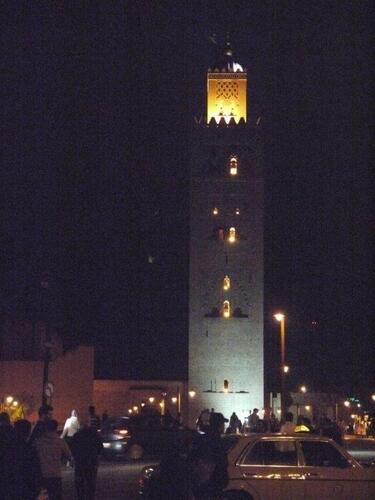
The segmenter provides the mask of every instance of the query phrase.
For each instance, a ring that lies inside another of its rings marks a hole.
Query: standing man
[[[96,415],[95,408],[94,406],[89,406],[88,410],[89,412],[88,423],[88,427],[93,430],[97,432],[100,428],[100,420],[99,416]]]
[[[209,428],[206,434],[200,435],[193,444],[189,458],[192,474],[192,487],[195,500],[213,500],[221,498],[222,493],[228,482],[228,475],[227,468],[228,464],[226,451],[223,445],[222,434],[224,433],[225,425],[228,420],[221,413],[211,412]]]
[[[45,423],[45,428],[43,433],[40,437],[35,439],[35,446],[40,460],[42,475],[42,481],[43,485],[47,491],[49,500],[62,500],[62,478],[61,461],[64,456],[68,460],[73,457],[65,440],[59,438],[57,431],[58,424],[56,420],[47,420]]]
[[[253,411],[249,417],[249,427],[250,432],[258,432],[259,428],[259,417],[258,412],[260,411],[256,408],[254,408]]]
[[[39,408],[38,413],[39,418],[33,429],[29,440],[31,444],[44,433],[46,421],[53,419],[53,407],[47,404],[48,405],[43,405]]]
[[[96,483],[98,464],[98,458],[103,448],[102,442],[98,436],[97,431],[92,428],[84,427],[77,432],[72,439],[71,446],[75,464],[75,483],[78,500],[93,500],[95,496]]]

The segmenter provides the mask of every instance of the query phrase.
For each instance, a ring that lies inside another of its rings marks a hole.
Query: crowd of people
[[[97,415],[93,406],[88,407],[88,418],[82,423],[77,412],[74,408],[65,423],[62,432],[58,434],[58,423],[53,417],[53,408],[47,404],[39,408],[39,417],[34,427],[24,418],[12,423],[7,413],[0,413],[0,498],[12,500],[37,500],[43,491],[47,493],[49,500],[62,500],[62,464],[73,467],[77,500],[94,500],[99,456],[104,448],[97,432],[108,417],[105,412],[101,420]],[[160,463],[161,479],[158,486],[163,490],[160,494],[172,498],[174,493],[179,492],[180,498],[192,498],[199,500],[216,497],[227,485],[227,458],[221,437],[222,433],[272,432],[291,433],[298,432],[313,433],[331,438],[341,445],[343,433],[356,433],[365,436],[356,419],[351,426],[342,421],[338,423],[325,417],[313,423],[306,416],[298,415],[295,423],[293,413],[287,412],[281,423],[272,412],[264,412],[261,419],[259,410],[255,407],[242,422],[234,411],[228,420],[212,408],[202,410],[196,422],[196,427],[199,432],[193,441],[179,449],[175,447],[167,452]],[[164,424],[173,427],[178,426],[182,423],[167,412],[163,417]],[[367,430],[373,429],[373,420],[368,420]]]
[[[4,412],[0,414],[0,491],[1,498],[12,500],[36,500],[44,493],[48,494],[48,500],[62,500],[62,466],[64,462],[71,467],[74,463],[75,486],[78,500],[89,500],[94,499],[99,455],[103,446],[97,432],[100,426],[100,420],[95,413],[95,407],[89,407],[89,416],[87,422],[80,422],[77,410],[72,410],[71,415],[66,421],[62,433],[58,435],[58,423],[53,417],[53,408],[49,405],[45,405],[39,408],[38,420],[33,428],[30,422],[25,419],[21,419],[12,424],[8,414]]]
[[[294,424],[294,414],[288,411],[281,422],[272,411],[265,411],[261,419],[258,408],[254,408],[242,422],[234,411],[229,420],[229,424],[226,428],[225,432],[229,434],[234,433],[241,433],[254,432],[258,433],[267,432],[280,432],[284,433],[297,432],[310,432],[332,438],[340,444],[341,438],[344,434],[351,434],[362,437],[366,437],[375,436],[375,423],[374,419],[364,419],[359,417],[352,419],[349,423],[343,420],[337,422],[327,417],[322,417],[317,421],[312,422],[307,416],[302,415],[298,415]],[[206,432],[209,427],[210,415],[214,413],[214,409],[203,409],[196,422],[197,431]]]

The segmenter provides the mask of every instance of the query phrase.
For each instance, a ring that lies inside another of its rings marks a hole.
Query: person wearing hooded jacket
[[[45,424],[45,429],[42,435],[34,441],[34,445],[38,454],[40,462],[42,474],[42,482],[44,487],[47,491],[49,500],[62,500],[62,477],[61,462],[62,458],[71,459],[72,457],[70,450],[65,440],[59,438],[57,431],[58,424],[56,420],[48,420]]]

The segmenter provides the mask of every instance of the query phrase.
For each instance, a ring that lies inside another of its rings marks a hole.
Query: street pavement
[[[141,469],[146,465],[157,463],[154,461],[127,462],[109,462],[103,461],[99,466],[98,472],[97,485],[95,500],[135,500],[139,498],[137,493],[138,485],[138,480]],[[64,468],[63,473],[63,500],[76,500],[74,486],[74,470],[71,468]]]

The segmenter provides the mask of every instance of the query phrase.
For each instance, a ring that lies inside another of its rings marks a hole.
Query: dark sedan
[[[175,448],[192,439],[197,432],[186,427],[180,426],[173,422],[165,422],[163,418],[159,415],[145,416],[139,415],[137,416],[122,416],[112,417],[107,420],[100,433],[104,449],[104,456],[111,457],[126,458],[134,460],[142,459],[144,455],[156,457],[161,457],[167,450]]]

